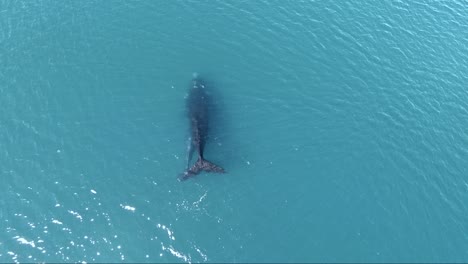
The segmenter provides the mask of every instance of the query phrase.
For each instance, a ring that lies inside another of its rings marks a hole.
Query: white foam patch
[[[24,238],[17,236],[13,237],[21,244],[24,244],[29,245],[34,248],[36,247],[34,241],[28,241]]]
[[[82,221],[82,216],[76,212],[69,210],[68,212],[73,215],[78,219],[81,221]]]
[[[166,247],[163,244],[162,246],[162,250],[170,252],[172,255],[184,261],[184,262],[191,263],[191,259],[190,256],[188,256],[174,249],[172,246]]]
[[[60,221],[55,219],[54,219],[53,218],[52,223],[60,225],[64,224]]]
[[[183,254],[179,252],[172,248],[172,246],[168,248],[169,252],[174,256],[179,258],[185,261],[185,262],[189,262],[190,264],[190,258]]]
[[[123,209],[128,210],[133,212],[137,209],[136,208],[128,205],[124,205],[120,204],[120,205]]]
[[[199,248],[195,247],[194,247],[196,250],[204,260],[206,262],[208,260],[207,255],[202,252]]]
[[[206,198],[207,194],[207,192],[205,192],[199,199],[198,201],[194,202],[193,201],[193,205],[198,207],[199,204]]]
[[[157,227],[167,232],[168,236],[171,240],[175,240],[175,236],[173,236],[173,232],[167,227],[165,225],[157,224]]]

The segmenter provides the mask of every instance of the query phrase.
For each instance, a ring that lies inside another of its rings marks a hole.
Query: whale
[[[211,111],[213,111],[212,104],[212,99],[204,82],[196,72],[193,76],[186,100],[187,113],[190,129],[190,134],[187,151],[187,161],[186,170],[178,176],[179,181],[184,181],[201,173],[201,172],[216,173],[226,173],[225,169],[205,159],[204,153],[205,147],[209,138]],[[195,152],[196,152],[198,156],[196,162],[190,167],[190,163]]]

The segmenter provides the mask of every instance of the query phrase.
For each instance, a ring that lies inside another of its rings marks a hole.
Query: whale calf
[[[211,102],[204,83],[202,79],[196,74],[194,74],[186,101],[191,135],[188,150],[186,170],[177,178],[181,181],[186,180],[202,172],[202,171],[216,173],[225,173],[225,170],[221,167],[212,163],[204,158],[204,151],[209,132],[210,110]],[[198,154],[198,159],[190,168],[190,163],[195,150]]]

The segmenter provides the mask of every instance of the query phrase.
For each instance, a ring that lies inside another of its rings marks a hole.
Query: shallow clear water
[[[120,1],[4,1],[0,1],[0,174],[0,262],[262,262],[468,262],[468,209],[466,203],[468,196],[468,85],[468,4],[464,1],[340,1],[336,3],[320,1]],[[220,110],[213,137],[204,156],[228,170],[227,175],[202,175],[182,183],[175,179],[185,166],[188,129],[184,101],[193,71],[207,79]]]

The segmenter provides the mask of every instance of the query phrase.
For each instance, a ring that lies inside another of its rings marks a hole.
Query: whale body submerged
[[[209,161],[204,158],[204,150],[208,136],[209,128],[211,99],[207,92],[203,80],[196,74],[194,74],[189,91],[186,103],[187,103],[187,112],[190,123],[190,127],[191,135],[188,149],[187,168],[179,177],[181,181],[186,180],[189,178],[197,175],[203,171],[214,173],[225,173],[225,170],[221,167]],[[195,151],[198,153],[198,159],[190,168],[189,164]]]

